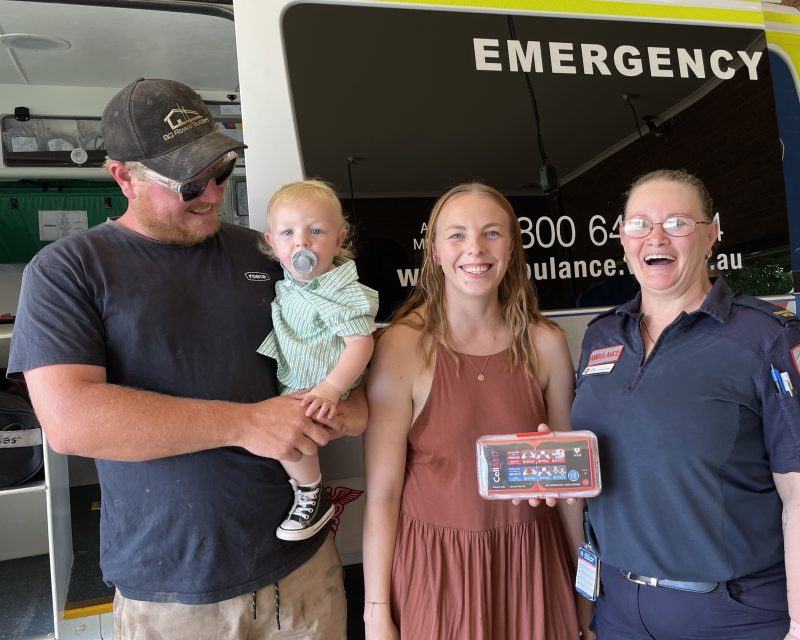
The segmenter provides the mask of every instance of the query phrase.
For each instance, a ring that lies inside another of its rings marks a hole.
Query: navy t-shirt
[[[589,517],[602,560],[623,570],[664,579],[726,581],[747,575],[783,562],[782,505],[771,474],[800,471],[800,377],[797,360],[800,355],[800,322],[792,313],[751,297],[733,294],[722,278],[718,278],[699,311],[682,313],[663,333],[645,361],[640,326],[639,298],[601,316],[591,323],[584,338],[572,419],[574,429],[589,429],[598,435],[603,487],[601,495],[589,501]],[[796,391],[795,397],[779,397],[769,367],[788,373]]]
[[[280,269],[257,250],[257,232],[224,223],[218,234],[191,248],[149,239],[111,221],[82,233],[62,239],[39,252],[25,270],[7,370],[12,378],[27,370],[54,364],[81,364],[105,367],[109,383],[177,396],[250,403],[278,395],[274,361],[255,352],[272,327],[270,308]],[[283,577],[307,560],[324,541],[324,533],[302,543],[278,541],[274,531],[287,513],[293,498],[286,474],[277,461],[255,456],[241,448],[221,448],[144,462],[96,461],[102,492],[100,557],[104,579],[118,588],[125,597],[142,600],[200,604],[220,601],[257,589]]]

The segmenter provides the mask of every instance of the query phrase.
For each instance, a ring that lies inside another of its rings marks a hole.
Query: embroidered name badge
[[[617,345],[593,350],[590,355],[586,368],[583,370],[582,375],[606,374],[612,371],[615,365],[619,360],[624,349],[624,345]]]
[[[790,349],[790,353],[799,375],[800,373],[800,343]]]

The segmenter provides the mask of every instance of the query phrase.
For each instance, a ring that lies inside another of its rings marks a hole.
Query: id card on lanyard
[[[590,544],[585,543],[579,548],[578,557],[575,586],[576,591],[584,597],[591,601],[595,601],[599,594],[599,583],[600,585],[599,572],[600,562],[598,556],[593,550]]]

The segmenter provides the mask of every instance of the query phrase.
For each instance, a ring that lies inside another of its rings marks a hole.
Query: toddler
[[[308,389],[301,402],[308,417],[333,418],[338,401],[345,398],[360,379],[373,352],[372,334],[378,306],[378,292],[359,284],[352,252],[344,245],[349,231],[339,200],[329,184],[314,180],[306,180],[284,186],[273,195],[268,205],[268,219],[261,250],[281,262],[285,278],[276,284],[276,295],[272,307],[273,330],[259,347],[258,352],[277,360],[277,374],[282,396]],[[333,514],[334,507],[323,489],[318,455],[314,454],[296,462],[281,461],[294,491],[294,503],[287,517],[276,530],[277,538],[290,541],[307,539],[323,528]]]

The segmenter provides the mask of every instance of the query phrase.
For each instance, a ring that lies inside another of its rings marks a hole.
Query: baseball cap
[[[245,144],[220,132],[211,114],[200,96],[188,86],[172,80],[140,78],[124,88],[112,98],[102,115],[102,126],[106,150],[111,159],[119,161],[137,161],[156,172],[175,181],[189,180],[230,150],[247,148]]]

